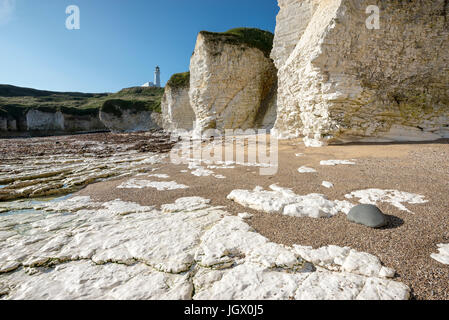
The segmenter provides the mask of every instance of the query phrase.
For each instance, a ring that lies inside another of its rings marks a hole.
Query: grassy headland
[[[160,112],[160,102],[165,88],[139,87],[135,87],[124,89],[116,93],[97,93],[55,92],[24,88],[8,85],[0,85],[0,116],[17,118],[25,115],[28,110],[34,109],[46,112],[55,112],[60,111],[64,113],[75,115],[95,115],[108,100],[114,100],[118,99],[132,103],[139,101],[137,104],[153,111]]]

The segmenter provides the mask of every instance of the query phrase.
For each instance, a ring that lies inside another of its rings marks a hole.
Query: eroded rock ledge
[[[280,137],[293,137],[304,136],[306,144],[317,146],[327,143],[337,143],[353,141],[413,141],[434,140],[449,136],[449,40],[449,19],[446,0],[396,2],[380,0],[376,1],[334,0],[329,1],[307,0],[279,0],[280,11],[278,16],[272,56],[279,71],[278,116],[275,128]],[[367,7],[374,4],[380,7],[380,30],[370,30],[366,27]]]

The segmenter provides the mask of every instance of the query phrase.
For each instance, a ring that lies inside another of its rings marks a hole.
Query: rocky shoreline
[[[280,9],[275,33],[249,28],[232,29],[222,33],[202,31],[198,34],[189,72],[173,75],[165,88],[129,88],[112,95],[64,93],[74,99],[100,99],[91,111],[76,110],[75,114],[64,113],[58,102],[47,112],[34,107],[34,101],[15,96],[13,92],[35,90],[6,86],[7,98],[25,105],[0,107],[0,137],[19,132],[15,139],[0,139],[0,299],[62,299],[291,300],[449,300],[449,205],[446,197],[449,186],[449,49],[447,1],[413,1],[414,5],[381,1],[385,28],[376,31],[365,27],[367,1],[278,0]],[[28,135],[100,130],[109,132],[39,137]],[[59,94],[41,91],[46,97]]]
[[[0,249],[0,292],[3,299],[105,299],[383,299],[447,299],[449,269],[444,264],[447,258],[445,244],[449,242],[447,231],[447,204],[443,195],[449,180],[447,163],[448,141],[432,144],[365,145],[308,149],[298,140],[281,141],[279,171],[275,176],[260,176],[254,163],[214,164],[190,159],[188,164],[173,164],[168,157],[173,145],[162,133],[109,134],[25,139],[20,145],[2,140],[2,148],[10,153],[2,158],[3,174],[17,174],[13,186],[27,181],[36,189],[40,182],[49,187],[55,172],[69,168],[68,181],[83,178],[83,188],[68,197],[58,198],[57,194],[45,193],[54,200],[16,196],[22,200],[0,202],[0,235],[3,244]],[[373,229],[348,221],[344,208],[357,202],[371,200],[388,214],[386,227]],[[304,206],[308,198],[331,214],[320,217],[295,215],[287,206]],[[373,188],[386,191],[393,187],[397,190],[377,198],[361,191]],[[302,166],[316,168],[315,173],[301,173],[296,169]],[[422,204],[407,193],[413,193],[425,200]],[[334,209],[331,205],[333,199],[344,200]],[[331,181],[333,188],[324,187],[321,181]],[[3,194],[12,192],[1,182]],[[278,211],[276,204],[270,198],[283,203]],[[231,289],[249,285],[247,290]],[[95,286],[98,281],[104,282],[104,287]],[[76,171],[80,176],[71,176]]]
[[[0,201],[28,198],[62,195],[71,193],[78,190],[91,183],[121,176],[129,176],[139,172],[145,172],[144,165],[148,160],[147,154],[163,154],[169,152],[174,143],[170,141],[170,137],[159,131],[152,132],[120,134],[104,133],[40,138],[16,139],[0,139],[0,186]]]

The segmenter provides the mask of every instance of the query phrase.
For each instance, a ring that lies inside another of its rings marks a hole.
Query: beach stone
[[[379,228],[385,226],[387,223],[386,217],[379,208],[373,205],[367,204],[362,204],[356,206],[351,209],[347,217],[351,221],[360,224],[373,228]]]

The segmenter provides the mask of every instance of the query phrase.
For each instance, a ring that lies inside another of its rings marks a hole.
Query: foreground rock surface
[[[273,243],[257,233],[240,217],[232,216],[221,208],[211,206],[208,200],[200,197],[180,198],[172,204],[163,205],[161,209],[115,200],[104,203],[92,201],[89,197],[77,197],[56,202],[17,202],[9,204],[10,214],[0,216],[0,238],[3,244],[0,249],[0,293],[4,299],[294,299],[409,299],[410,290],[406,285],[387,279],[394,276],[394,271],[382,266],[377,257],[346,248],[331,246],[315,250],[309,247],[288,247]]]
[[[312,146],[353,141],[415,141],[434,140],[449,136],[449,27],[449,12],[446,1],[412,1],[407,3],[386,1],[376,1],[380,9],[380,30],[371,30],[366,27],[366,21],[369,16],[366,11],[373,1],[333,0],[329,1],[307,0],[279,0],[280,11],[278,16],[273,50],[271,55],[279,69],[278,114],[275,128],[281,137],[293,137],[304,136],[306,144]]]
[[[232,35],[207,32],[201,32],[198,36],[194,54],[191,59],[190,68],[190,103],[197,117],[196,130],[201,132],[207,129],[247,129],[256,127],[258,120],[263,124],[266,113],[272,114],[273,95],[275,94],[276,80],[276,69],[270,58],[261,50],[240,41],[236,41]],[[266,35],[267,37],[268,32],[257,30],[253,32]],[[274,119],[273,115],[267,117]]]

